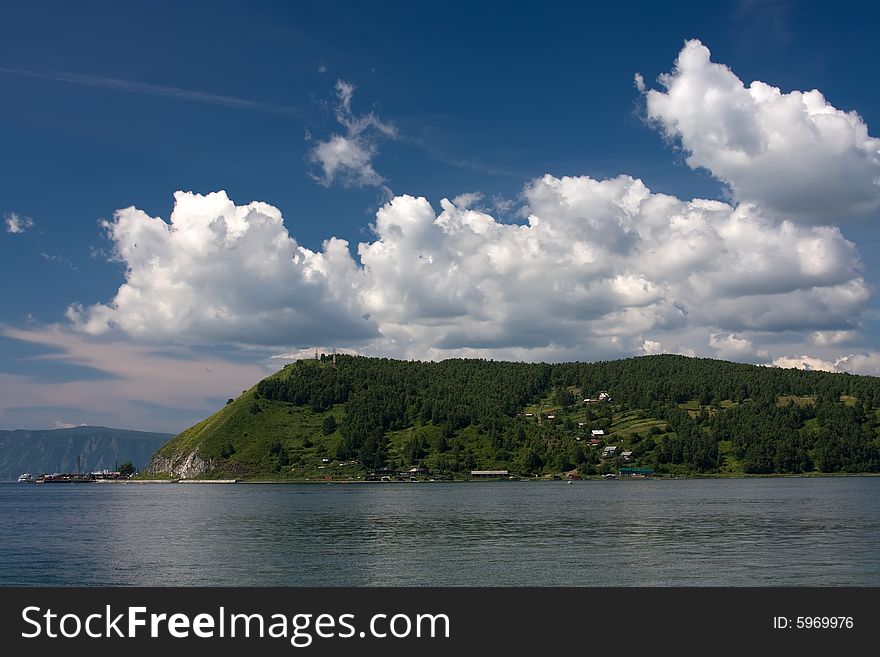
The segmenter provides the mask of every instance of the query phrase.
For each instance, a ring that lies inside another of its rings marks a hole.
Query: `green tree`
[[[410,438],[404,446],[403,454],[406,464],[411,465],[415,465],[426,455],[425,446],[419,437],[413,436],[415,437]]]
[[[322,424],[322,431],[323,435],[331,435],[336,431],[337,427],[337,423],[335,417],[331,415],[328,415],[324,417]]]
[[[526,454],[523,460],[523,469],[528,473],[538,472],[542,468],[544,463],[543,460],[537,452],[531,449]]]
[[[135,473],[135,467],[133,463],[129,460],[120,465],[118,471],[121,475],[126,477],[131,476]]]
[[[574,396],[568,388],[562,387],[556,388],[555,394],[557,403],[562,406],[571,406],[574,402]]]
[[[374,431],[369,434],[364,441],[359,451],[358,455],[360,460],[367,469],[374,469],[383,466],[387,461],[386,438],[379,431]]]

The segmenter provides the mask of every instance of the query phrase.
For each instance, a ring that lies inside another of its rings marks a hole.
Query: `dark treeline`
[[[843,395],[849,395],[868,402],[874,408],[880,407],[880,378],[804,370],[772,368],[707,359],[701,359],[670,355],[640,357],[615,361],[591,363],[565,363],[552,366],[551,380],[556,385],[574,385],[595,389],[613,389],[616,400],[634,408],[646,408],[654,402],[669,403],[682,403],[695,398],[705,405],[724,400],[739,402],[746,400],[774,400],[777,396],[788,395],[798,396],[815,395],[836,399]]]
[[[335,404],[345,404],[337,458],[358,458],[369,469],[386,463],[388,456],[387,432],[414,427],[438,427],[431,435],[415,433],[405,449],[406,461],[416,464],[432,453],[450,470],[505,465],[524,472],[561,471],[576,467],[591,474],[609,466],[591,449],[573,438],[579,425],[571,420],[583,418],[582,426],[609,429],[615,413],[634,412],[663,424],[646,435],[630,433],[625,436],[638,464],[658,468],[677,466],[693,472],[715,472],[721,465],[719,443],[726,440],[745,473],[832,472],[871,472],[880,470],[877,411],[880,406],[880,378],[762,367],[713,360],[664,355],[594,363],[535,364],[455,359],[435,363],[337,356],[335,366],[328,355],[317,361],[302,361],[259,383],[256,392],[264,398],[325,411]],[[560,419],[542,425],[523,417],[523,408],[549,396],[561,408]],[[610,391],[614,403],[585,408],[571,390],[585,396]],[[689,413],[679,405],[695,401],[698,411]],[[798,397],[801,403],[780,401],[780,397]]]
[[[826,472],[880,472],[880,455],[877,448],[877,409],[866,402],[858,401],[855,405],[849,406],[829,397],[819,397],[814,404],[798,405],[791,403],[781,406],[764,401],[738,406],[718,415],[712,420],[713,435],[717,440],[731,439],[737,457],[742,460],[745,471],[749,473],[793,473],[810,471],[816,469]]]

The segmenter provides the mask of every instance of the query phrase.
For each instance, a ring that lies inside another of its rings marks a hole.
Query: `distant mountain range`
[[[76,471],[79,456],[81,471],[88,472],[112,469],[118,464],[131,461],[139,471],[146,466],[154,452],[171,438],[172,434],[148,432],[92,426],[81,426],[72,428],[48,430],[0,430],[0,481],[15,481],[19,475],[26,472],[34,474]]]

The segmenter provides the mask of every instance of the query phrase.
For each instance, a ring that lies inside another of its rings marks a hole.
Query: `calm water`
[[[880,585],[880,477],[850,478],[564,482],[428,483],[357,485],[0,485],[0,585],[440,585],[698,586],[707,585]]]

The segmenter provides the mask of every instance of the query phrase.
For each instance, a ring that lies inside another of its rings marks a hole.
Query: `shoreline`
[[[373,485],[390,484],[459,484],[508,483],[512,484],[529,482],[534,483],[554,483],[602,481],[667,481],[731,479],[796,479],[854,477],[880,477],[880,473],[815,473],[793,474],[747,474],[725,475],[665,475],[641,478],[625,477],[618,477],[614,479],[605,479],[601,476],[591,476],[578,479],[554,479],[550,477],[522,477],[512,480],[506,478],[488,479],[464,479],[442,480],[419,479],[415,480],[368,481],[363,479],[348,480],[344,479],[276,479],[246,478],[234,480],[227,479],[219,480],[204,479],[172,480],[132,480],[128,482],[108,482],[112,483],[134,483],[138,481],[153,483],[210,483],[264,485],[305,484],[317,485],[326,484],[369,484]]]
[[[720,476],[716,475],[700,475],[637,477],[617,477],[613,479],[604,479],[600,476],[584,477],[578,480],[564,478],[560,480],[544,477],[523,477],[515,480],[503,479],[463,479],[439,481],[424,480],[408,481],[383,481],[347,480],[285,479],[272,480],[256,479],[241,479],[235,483],[264,485],[277,484],[415,484],[419,483],[438,484],[463,484],[506,483],[513,484],[530,482],[535,483],[599,482],[608,481],[666,481],[740,479],[796,479],[854,477],[880,477],[880,473],[824,473],[816,474],[752,474]]]
[[[209,484],[226,485],[235,484],[258,485],[276,485],[295,484],[299,485],[344,484],[378,485],[387,484],[478,484],[503,482],[512,484],[528,482],[535,483],[556,483],[610,481],[671,481],[737,479],[819,479],[849,477],[880,477],[880,473],[867,472],[863,473],[823,473],[777,474],[675,475],[665,475],[646,477],[617,477],[613,479],[606,479],[601,476],[590,476],[579,479],[555,479],[546,476],[538,477],[520,477],[513,480],[505,478],[436,480],[424,479],[412,480],[370,481],[362,479],[266,479],[254,478],[230,479],[136,479],[98,480],[87,482],[58,482],[61,483],[83,483],[108,485],[115,484],[132,484],[136,485],[155,484]],[[9,480],[1,483],[21,483],[14,480]]]

